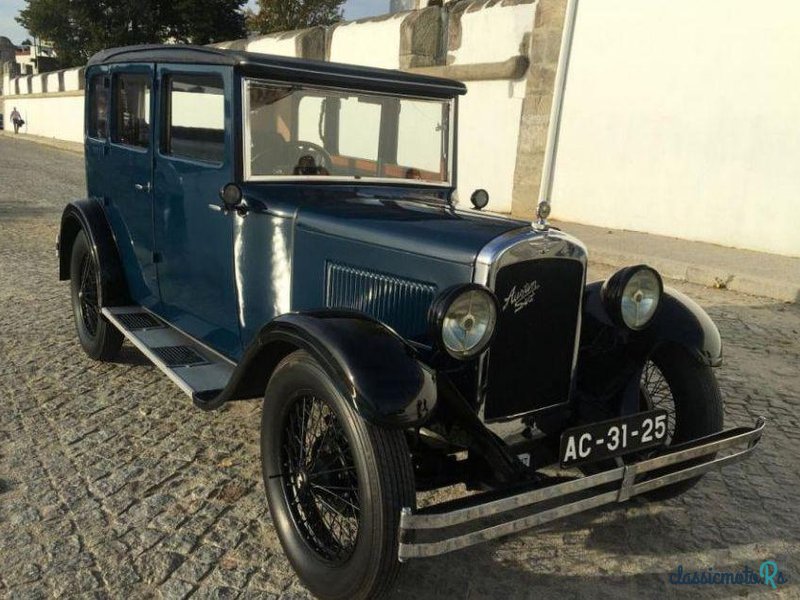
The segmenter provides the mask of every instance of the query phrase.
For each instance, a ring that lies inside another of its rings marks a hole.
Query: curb
[[[800,283],[757,277],[729,272],[720,268],[708,266],[699,266],[685,262],[653,256],[620,253],[594,248],[589,253],[590,262],[593,262],[619,268],[628,265],[641,263],[647,264],[660,272],[664,277],[718,289],[726,289],[754,296],[770,298],[783,302],[792,303],[800,302]]]
[[[61,150],[83,155],[84,153],[84,147],[83,143],[74,142],[26,134],[15,134],[7,130],[0,130],[0,136],[15,140],[24,141],[35,143]]]

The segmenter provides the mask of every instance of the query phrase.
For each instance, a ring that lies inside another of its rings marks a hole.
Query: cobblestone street
[[[94,363],[81,352],[75,334],[66,283],[58,282],[54,247],[61,210],[68,200],[84,195],[83,156],[3,136],[0,140],[0,597],[21,598],[91,597],[308,598],[283,554],[267,510],[260,475],[258,443],[259,402],[238,402],[212,413],[199,412],[182,392],[127,343],[116,363]],[[769,419],[764,441],[750,460],[709,476],[683,497],[654,505],[639,500],[552,523],[547,527],[442,557],[409,563],[399,582],[395,598],[666,598],[754,596],[800,598],[800,416],[800,307],[731,292],[668,282],[698,300],[718,323],[725,341],[726,363],[717,373],[726,402],[726,425],[751,425],[760,414]],[[669,584],[669,573],[677,569],[739,571],[745,565],[755,569],[765,560],[774,560],[790,581],[777,590],[752,585],[680,586]],[[593,267],[592,279],[607,276],[607,269]]]

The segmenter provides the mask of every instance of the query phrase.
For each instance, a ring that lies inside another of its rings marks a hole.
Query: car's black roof
[[[140,62],[224,65],[240,68],[245,73],[263,77],[269,77],[292,82],[358,88],[385,92],[414,94],[439,97],[450,97],[467,92],[463,83],[447,79],[412,74],[401,71],[240,51],[203,46],[181,45],[139,45],[102,50],[90,58],[88,66],[118,63],[131,63]]]

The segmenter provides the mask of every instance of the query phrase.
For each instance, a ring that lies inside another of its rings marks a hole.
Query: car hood
[[[420,255],[463,264],[473,264],[479,251],[494,238],[508,231],[526,226],[527,222],[482,213],[472,210],[455,210],[441,201],[430,202],[412,190],[396,190],[340,188],[331,185],[302,187],[271,184],[244,188],[245,197],[273,214],[293,215],[299,229]]]

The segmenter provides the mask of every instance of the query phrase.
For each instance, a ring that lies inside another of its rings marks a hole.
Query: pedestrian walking
[[[25,123],[21,116],[16,107],[14,107],[10,116],[11,121],[13,122],[15,134],[18,134],[20,127]]]

